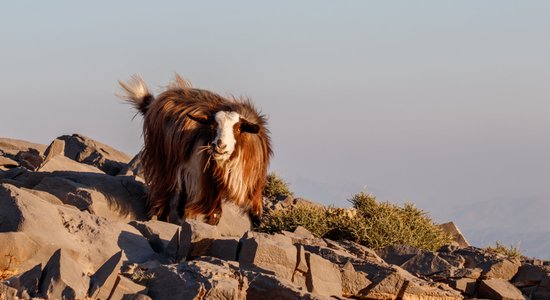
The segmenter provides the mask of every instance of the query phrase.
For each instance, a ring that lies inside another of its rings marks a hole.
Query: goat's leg
[[[262,220],[263,206],[263,197],[261,191],[262,190],[257,190],[251,201],[251,207],[248,213],[248,214],[253,226],[255,227],[260,225]]]
[[[205,219],[206,223],[210,224],[211,225],[217,225],[219,222],[221,218],[222,214],[222,198],[220,194],[219,196],[217,196],[214,202],[214,209],[212,210],[210,214],[206,215]]]
[[[175,192],[172,197],[170,201],[169,210],[168,222],[175,224],[182,225],[185,220],[185,213],[186,193],[183,191],[179,192]]]

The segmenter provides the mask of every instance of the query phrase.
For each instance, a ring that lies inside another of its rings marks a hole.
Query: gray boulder
[[[286,280],[292,280],[293,275],[297,262],[297,250],[290,238],[280,234],[270,235],[262,233],[252,232],[247,232],[240,241],[241,247],[239,254],[239,263],[244,266],[250,266],[257,267],[280,277]]]
[[[106,173],[110,175],[117,175],[122,170],[123,170],[131,159],[128,155],[109,146],[79,134],[75,134],[71,135],[66,135],[56,138],[65,142],[64,155],[69,158],[78,162],[94,166]]]
[[[122,251],[119,251],[105,262],[90,278],[90,284],[88,292],[88,296],[94,299],[108,299],[117,283],[118,275],[120,269],[122,265]]]
[[[437,253],[429,252],[424,252],[414,256],[401,265],[402,268],[413,274],[418,275],[427,276],[436,275],[440,273],[448,271],[453,267],[445,260],[439,257]]]
[[[83,271],[78,262],[74,260],[68,252],[60,249],[54,252],[54,253],[44,268],[41,280],[40,293],[43,297],[50,299],[81,299],[86,296],[89,284],[89,279]]]
[[[0,150],[7,154],[15,155],[21,151],[27,151],[31,149],[36,149],[40,153],[44,153],[45,149],[46,149],[46,145],[35,143],[30,142],[22,140],[7,138],[0,138]]]
[[[486,279],[482,280],[480,286],[478,290],[479,295],[491,299],[499,299],[518,300],[522,300],[526,299],[519,289],[518,289],[506,280],[502,279],[492,278],[494,279]]]
[[[342,279],[339,268],[329,261],[313,253],[306,252],[305,256],[308,268],[306,279],[306,284],[309,292],[325,296],[334,296],[338,297],[342,296]]]
[[[154,253],[146,239],[133,227],[124,223],[109,220],[80,211],[73,208],[54,205],[41,199],[30,193],[9,184],[0,184],[0,231],[18,233],[23,233],[27,236],[13,234],[13,241],[31,239],[33,241],[27,245],[34,245],[33,255],[27,254],[28,259],[22,261],[18,267],[20,271],[25,271],[40,263],[45,263],[50,256],[59,248],[67,252],[72,258],[80,263],[81,269],[88,273],[93,273],[109,258],[118,251],[124,250],[124,259],[136,262],[141,262],[146,260]]]
[[[400,266],[413,257],[420,254],[424,253],[425,251],[411,246],[405,245],[396,245],[392,246],[388,246],[375,252],[387,263],[396,265]]]

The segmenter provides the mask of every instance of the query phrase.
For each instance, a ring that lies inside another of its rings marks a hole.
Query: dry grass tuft
[[[495,246],[489,246],[485,248],[485,251],[492,254],[499,254],[504,255],[510,258],[520,258],[523,256],[520,250],[519,245],[513,246],[514,245],[506,246],[499,241],[495,241]]]

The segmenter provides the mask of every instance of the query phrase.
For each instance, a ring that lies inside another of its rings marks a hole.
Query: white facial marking
[[[215,114],[215,120],[218,125],[217,129],[217,133],[212,143],[214,144],[214,159],[223,161],[229,159],[235,148],[236,141],[233,128],[236,123],[240,121],[240,115],[235,112],[220,111]]]

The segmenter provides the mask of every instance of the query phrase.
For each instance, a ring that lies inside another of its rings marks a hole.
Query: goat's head
[[[257,134],[260,129],[259,125],[250,122],[244,119],[239,113],[232,111],[219,111],[214,114],[209,116],[205,115],[200,115],[188,114],[189,118],[201,124],[209,127],[212,133],[213,138],[207,148],[213,159],[217,162],[224,162],[229,160],[241,138],[241,134]]]

